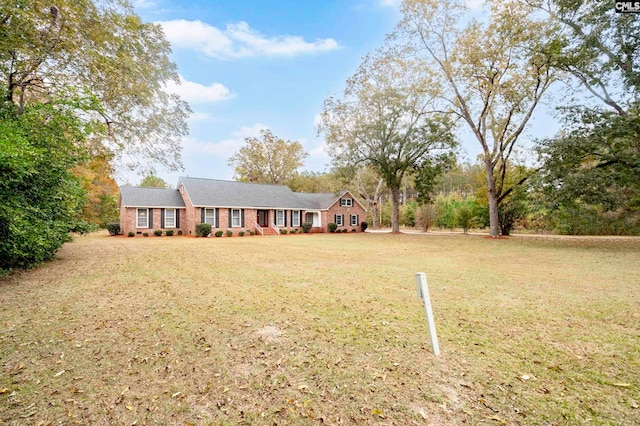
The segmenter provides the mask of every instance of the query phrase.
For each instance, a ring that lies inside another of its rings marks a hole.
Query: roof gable
[[[157,207],[180,208],[184,208],[185,204],[177,189],[141,187],[123,186],[119,188],[120,190],[120,205],[124,207]]]

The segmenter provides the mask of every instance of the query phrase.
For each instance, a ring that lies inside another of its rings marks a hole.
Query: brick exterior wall
[[[343,225],[337,228],[338,230],[347,229],[350,233],[354,228],[360,233],[360,223],[366,220],[366,213],[364,208],[352,197],[348,194],[341,198],[351,198],[353,201],[351,207],[344,206],[340,206],[340,200],[338,200],[330,207],[328,211],[324,212],[323,213],[322,223],[326,231],[329,223],[335,223],[335,216],[341,214],[343,215]],[[351,215],[358,215],[357,225],[351,225]]]
[[[150,235],[153,235],[154,230],[159,229],[165,231],[169,229],[173,230],[175,236],[180,229],[185,234],[185,228],[183,225],[183,217],[187,214],[185,209],[175,209],[180,211],[179,215],[180,227],[168,228],[163,228],[161,219],[162,217],[162,208],[153,208],[152,213],[153,218],[149,227],[145,228],[137,228],[137,208],[127,207],[126,208],[120,207],[120,221],[121,231],[123,235],[127,235],[129,232],[133,232],[137,235],[146,232]]]
[[[360,223],[365,220],[365,210],[348,192],[343,198],[353,198],[353,206],[340,206],[339,198],[327,211],[320,212],[321,226],[312,228],[311,232],[327,232],[329,223],[335,222],[335,215],[342,214],[344,218],[344,224],[337,229],[347,229],[350,233],[354,228],[360,233]],[[123,235],[127,235],[131,231],[137,235],[146,232],[152,235],[154,230],[158,229],[167,230],[161,227],[162,208],[153,208],[152,226],[145,228],[137,228],[137,208],[120,206],[120,224]],[[179,223],[180,227],[172,228],[176,235],[180,229],[184,235],[196,236],[196,224],[201,223],[203,207],[194,207],[186,192],[180,192],[187,208],[181,209],[175,209],[180,211]],[[257,231],[258,209],[244,209],[244,226],[238,227],[229,227],[229,218],[230,212],[228,208],[221,207],[217,209],[219,227],[212,226],[212,233],[219,231],[225,232],[230,229],[236,234],[241,231]],[[285,229],[289,232],[293,229],[303,232],[301,226],[291,226],[291,210],[285,210],[286,220],[286,226],[279,229]],[[275,221],[275,213],[274,209],[269,209],[269,228]],[[350,218],[353,214],[358,215],[358,224],[354,226],[350,222]],[[306,210],[301,210],[300,219],[300,225],[304,222]]]

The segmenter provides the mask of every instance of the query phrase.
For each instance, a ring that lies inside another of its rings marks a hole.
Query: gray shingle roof
[[[282,185],[272,185],[187,177],[181,177],[178,183],[183,185],[194,206],[206,206],[252,208],[271,208],[294,209],[327,209],[335,202],[338,197],[335,193],[311,194],[293,192],[289,187]]]
[[[121,205],[131,207],[155,207],[184,208],[185,204],[178,190],[173,189],[141,187],[121,186],[120,193],[122,198]]]

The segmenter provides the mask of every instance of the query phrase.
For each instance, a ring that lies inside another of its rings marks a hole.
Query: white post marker
[[[419,272],[415,274],[417,293],[417,297],[422,299],[423,301],[428,324],[432,349],[435,356],[439,356],[440,352],[432,309],[428,288],[426,276],[425,272]]]

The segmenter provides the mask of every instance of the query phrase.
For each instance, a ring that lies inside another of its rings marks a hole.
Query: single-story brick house
[[[185,235],[195,235],[196,223],[208,223],[212,225],[212,232],[231,230],[235,233],[242,231],[253,231],[260,235],[277,234],[283,229],[300,229],[303,222],[312,222],[311,232],[325,232],[329,223],[336,223],[339,229],[360,230],[360,222],[364,220],[366,208],[347,190],[337,193],[298,193],[283,185],[272,185],[187,177],[181,177],[178,183],[178,189],[167,189],[124,186],[120,188],[118,205],[120,212],[120,225],[122,234],[152,232],[157,229],[180,231]]]

